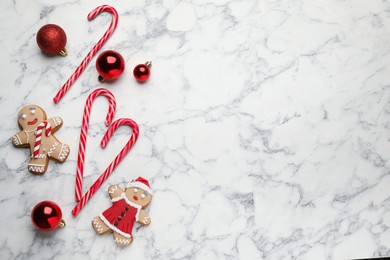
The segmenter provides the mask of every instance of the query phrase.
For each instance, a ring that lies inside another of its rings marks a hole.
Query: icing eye
[[[37,112],[35,111],[37,110],[33,109],[29,111],[31,112],[30,113],[33,115]]]
[[[143,199],[147,196],[145,194],[141,194],[141,198]]]
[[[26,114],[21,114],[19,118],[24,120],[25,118],[26,120]]]
[[[134,192],[137,193],[138,191],[138,189],[136,188],[134,188]]]

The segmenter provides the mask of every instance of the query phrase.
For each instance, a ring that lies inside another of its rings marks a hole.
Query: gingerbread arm
[[[59,117],[55,116],[55,117],[50,118],[47,120],[50,125],[51,125],[51,129],[52,133],[54,133],[59,129],[60,129],[63,123],[63,121],[61,117]]]
[[[25,146],[29,144],[29,137],[27,132],[26,131],[22,131],[16,134],[12,137],[12,142],[16,147],[20,147]]]
[[[151,222],[150,217],[146,212],[145,210],[141,209],[139,213],[138,219],[137,222],[140,223],[140,224],[145,226],[150,224]]]
[[[109,196],[110,194],[111,199],[113,199],[120,196],[124,191],[121,188],[120,189],[118,185],[111,185],[108,190]]]

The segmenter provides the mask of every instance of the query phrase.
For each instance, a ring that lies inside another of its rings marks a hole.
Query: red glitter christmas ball
[[[51,55],[59,54],[62,56],[66,56],[67,52],[65,46],[67,41],[67,37],[65,32],[60,26],[53,24],[47,24],[40,28],[38,32],[36,37],[37,43],[42,52],[46,54]]]

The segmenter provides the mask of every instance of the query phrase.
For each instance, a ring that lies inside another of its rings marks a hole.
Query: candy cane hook
[[[58,103],[66,93],[75,81],[80,75],[93,57],[100,49],[112,34],[117,26],[118,20],[118,14],[116,10],[112,7],[108,5],[102,5],[92,10],[88,15],[88,19],[89,21],[95,18],[99,14],[103,12],[108,12],[112,14],[112,20],[109,28],[102,37],[95,45],[86,56],[78,67],[71,76],[65,83],[53,99],[54,103]]]
[[[111,137],[118,127],[123,125],[127,125],[131,127],[133,131],[132,135],[130,139],[120,152],[110,164],[107,168],[99,177],[81,199],[76,206],[72,211],[73,216],[77,216],[77,215],[89,200],[100,187],[102,184],[114,170],[117,166],[124,158],[133,146],[137,139],[139,134],[139,130],[138,126],[136,122],[128,118],[121,118],[112,123],[106,133],[101,142],[101,147],[105,148]]]
[[[109,103],[109,109],[106,118],[105,125],[109,126],[113,119],[115,113],[116,107],[116,101],[114,95],[109,91],[103,88],[98,88],[91,93],[88,97],[85,104],[81,130],[80,133],[80,137],[78,157],[77,165],[76,182],[76,188],[75,193],[76,201],[79,201],[82,195],[82,185],[84,169],[84,163],[86,142],[89,125],[90,113],[92,104],[95,99],[99,96],[104,96],[108,99]]]

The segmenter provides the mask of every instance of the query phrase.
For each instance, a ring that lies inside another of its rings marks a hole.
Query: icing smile
[[[138,199],[138,197],[134,195],[133,198],[133,199],[137,201]]]
[[[27,122],[29,126],[30,125],[33,125],[37,123],[38,119],[39,118],[36,118],[32,121]]]

